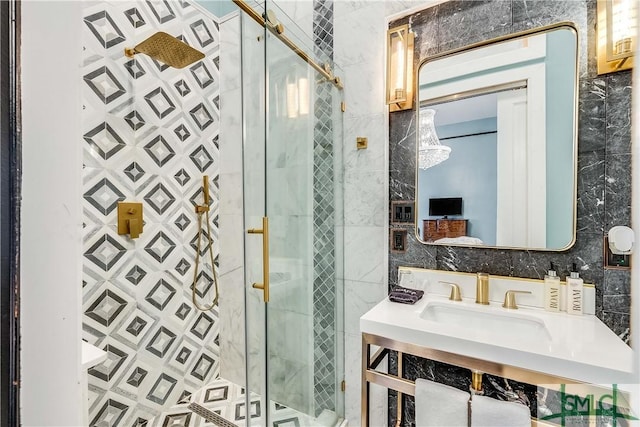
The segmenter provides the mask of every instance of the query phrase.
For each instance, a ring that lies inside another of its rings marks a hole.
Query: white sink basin
[[[435,322],[454,328],[462,328],[475,331],[481,334],[494,334],[499,337],[508,338],[526,337],[530,340],[539,340],[546,341],[552,339],[543,319],[522,313],[517,310],[509,310],[502,308],[483,306],[472,306],[455,303],[433,301],[428,303],[419,316],[421,318],[428,321]]]
[[[593,384],[630,384],[632,379],[634,351],[627,345],[594,315],[579,316],[548,312],[538,308],[521,307],[517,310],[507,310],[494,300],[490,305],[477,305],[471,298],[456,303],[441,295],[427,294],[414,305],[398,304],[385,299],[360,318],[361,332],[391,339],[395,341],[526,369],[533,371]]]

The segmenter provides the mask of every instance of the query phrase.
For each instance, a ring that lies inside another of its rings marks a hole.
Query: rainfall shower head
[[[204,58],[204,54],[176,38],[164,32],[158,32],[143,41],[133,48],[125,48],[125,56],[132,57],[138,53],[144,53],[154,59],[172,67],[180,69]]]

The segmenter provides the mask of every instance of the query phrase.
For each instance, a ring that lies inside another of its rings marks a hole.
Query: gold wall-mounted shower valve
[[[143,231],[143,207],[142,203],[136,202],[118,202],[118,206],[117,210],[118,216],[118,234],[122,235],[125,234],[129,234],[132,239],[138,238]]]

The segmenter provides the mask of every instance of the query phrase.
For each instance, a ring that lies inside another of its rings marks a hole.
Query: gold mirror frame
[[[450,56],[498,43],[563,28],[570,29],[575,34],[576,39],[574,89],[573,112],[573,148],[572,152],[573,168],[573,181],[572,192],[574,199],[572,205],[572,237],[570,242],[562,248],[549,248],[506,246],[478,245],[474,244],[425,242],[419,232],[419,218],[417,208],[414,217],[414,232],[418,243],[428,245],[488,249],[501,249],[534,251],[557,252],[566,251],[575,245],[577,228],[577,197],[578,125],[579,111],[578,107],[579,89],[579,56],[581,40],[575,23],[568,21],[563,21],[557,23],[498,37],[451,50],[428,57],[421,61],[416,70],[416,74],[414,91],[416,95],[415,123],[419,123],[421,105],[423,104],[420,99],[420,70],[426,64]],[[419,169],[418,164],[416,160],[415,175],[415,206],[418,207]],[[416,129],[416,149],[415,158],[419,159],[419,135]]]

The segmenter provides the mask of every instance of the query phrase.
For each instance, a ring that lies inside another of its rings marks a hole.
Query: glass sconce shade
[[[598,74],[604,74],[633,68],[633,53],[635,49],[637,38],[637,22],[638,4],[637,0],[599,0],[597,4],[598,22],[597,30],[598,44]]]
[[[419,131],[418,163],[420,169],[427,169],[440,163],[448,159],[451,151],[450,147],[441,145],[436,133],[434,122],[435,111],[431,109],[420,111],[419,118],[419,124],[418,133]]]
[[[309,81],[307,77],[303,77],[299,78],[295,78],[287,81],[286,86],[286,102],[287,118],[296,118],[299,116],[305,116],[309,114],[310,108],[310,96]]]
[[[408,25],[404,25],[389,30],[387,34],[388,41],[387,58],[387,71],[386,98],[387,104],[391,105],[390,111],[394,111],[410,109],[413,107],[413,59],[414,35],[410,30]]]

